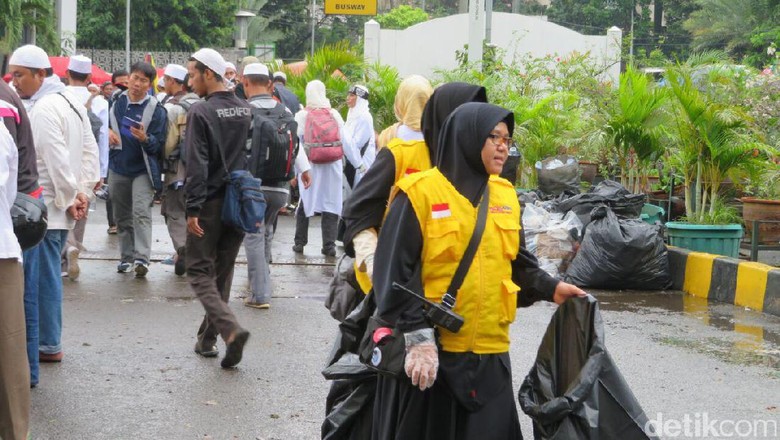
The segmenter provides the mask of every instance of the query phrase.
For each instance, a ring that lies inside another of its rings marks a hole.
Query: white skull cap
[[[169,76],[179,81],[183,81],[188,72],[186,68],[180,65],[176,64],[168,64],[164,70],[164,76]]]
[[[210,48],[202,48],[193,54],[192,57],[200,62],[220,76],[224,76],[227,64],[223,57],[216,51]]]
[[[86,56],[80,55],[74,55],[69,58],[68,70],[78,73],[85,74],[92,74],[92,60]]]
[[[269,70],[267,66],[261,63],[253,63],[247,65],[244,69],[244,75],[264,75],[269,76]]]
[[[48,56],[44,50],[37,46],[33,45],[26,45],[20,47],[14,51],[9,60],[9,65],[14,65],[37,69],[44,69],[51,68],[51,65]]]

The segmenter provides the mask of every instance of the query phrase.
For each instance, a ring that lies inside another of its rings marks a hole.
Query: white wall
[[[376,61],[396,67],[401,75],[420,74],[433,78],[435,69],[451,69],[457,67],[455,55],[456,50],[462,50],[468,39],[468,14],[458,14],[421,23],[401,31],[380,29],[376,22],[370,21],[365,27],[365,56],[368,61]],[[507,62],[528,53],[535,57],[542,57],[548,54],[566,55],[576,51],[580,53],[590,52],[591,57],[598,65],[606,67],[611,66],[605,79],[616,82],[619,75],[620,46],[622,33],[617,27],[611,29],[602,36],[587,36],[537,17],[506,13],[492,13],[492,44],[505,50]]]

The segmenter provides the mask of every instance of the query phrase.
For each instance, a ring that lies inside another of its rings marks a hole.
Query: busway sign
[[[325,0],[325,15],[368,15],[373,16],[377,14],[377,0]]]

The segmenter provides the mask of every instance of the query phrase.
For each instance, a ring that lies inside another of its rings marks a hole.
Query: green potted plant
[[[762,164],[755,151],[766,151],[769,147],[761,143],[749,124],[747,114],[738,107],[724,102],[708,94],[709,80],[694,82],[694,70],[680,65],[667,71],[667,79],[676,114],[674,132],[677,144],[671,158],[674,168],[680,171],[684,178],[686,214],[685,222],[668,222],[667,227],[670,244],[698,251],[738,257],[739,245],[744,230],[720,198],[719,188],[728,175],[736,182],[746,173],[755,172]]]

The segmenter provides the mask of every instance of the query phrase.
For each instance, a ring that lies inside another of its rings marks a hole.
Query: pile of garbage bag
[[[522,219],[527,249],[536,256],[542,268],[551,275],[581,287],[620,289],[662,290],[671,286],[671,276],[668,263],[668,254],[661,233],[661,228],[641,221],[640,217],[646,196],[642,194],[632,194],[619,183],[612,181],[603,181],[584,194],[570,195],[565,192],[551,200],[538,191],[518,194],[518,198],[524,206]]]

